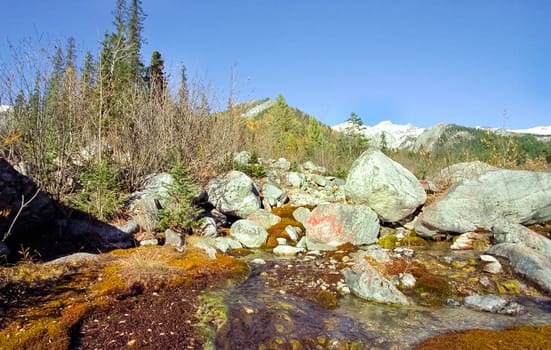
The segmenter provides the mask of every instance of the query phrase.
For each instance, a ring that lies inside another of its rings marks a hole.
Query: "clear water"
[[[215,293],[223,296],[228,310],[228,321],[225,327],[217,333],[216,347],[223,349],[236,349],[258,348],[260,344],[279,344],[280,348],[291,348],[293,343],[300,342],[303,348],[327,347],[330,342],[340,345],[332,348],[350,348],[354,341],[366,345],[371,349],[406,349],[427,338],[448,331],[478,328],[491,329],[501,329],[517,325],[551,325],[551,301],[547,298],[522,297],[515,300],[525,306],[528,312],[522,315],[514,316],[499,315],[471,310],[463,306],[457,307],[391,306],[371,303],[353,296],[348,296],[341,299],[338,308],[331,310],[327,310],[300,297],[269,288],[261,277],[261,273],[272,266],[277,260],[264,265],[253,266],[249,279],[241,284]]]

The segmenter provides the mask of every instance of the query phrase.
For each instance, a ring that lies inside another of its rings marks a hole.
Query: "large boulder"
[[[19,173],[4,159],[0,159],[0,210],[2,214],[0,218],[0,261],[9,258],[22,246],[38,253],[42,259],[47,260],[82,250],[96,251],[103,251],[115,248],[125,248],[133,245],[132,234],[124,231],[116,227],[91,218],[86,214],[74,209],[64,208],[42,191],[38,187],[31,179]],[[64,213],[71,213],[70,218]]]
[[[329,204],[320,205],[314,209],[306,221],[305,225],[306,233],[306,243],[309,250],[334,250],[338,246],[348,242],[357,245],[371,244],[376,242],[379,231],[379,221],[376,213],[367,206],[363,205],[356,205],[331,203]]]
[[[9,240],[7,241],[17,240],[17,236],[26,236],[34,232],[44,231],[47,227],[51,227],[59,213],[57,204],[29,178],[21,174],[13,168],[11,164],[4,159],[0,157],[0,211],[2,212],[0,216],[0,241]]]
[[[346,284],[350,289],[354,295],[364,299],[380,303],[406,305],[410,304],[405,295],[401,292],[386,278],[377,271],[365,258],[365,254],[362,252],[355,257],[355,263],[352,267],[341,270],[345,278]]]
[[[165,206],[168,198],[169,192],[168,188],[174,181],[173,177],[168,173],[157,173],[149,176],[144,185],[142,190],[134,193],[129,198],[128,203],[129,215],[139,226],[141,228],[146,231],[152,231],[157,228],[159,221],[159,208]]]
[[[244,219],[236,221],[231,227],[230,230],[230,234],[246,247],[251,248],[257,248],[261,246],[266,242],[268,235],[267,231],[261,226],[254,222],[247,220]]]
[[[453,164],[441,170],[430,178],[427,180],[435,186],[434,190],[440,191],[458,182],[478,176],[489,171],[497,170],[499,169],[495,167],[480,161],[475,161],[471,162],[468,162]]]
[[[551,294],[551,258],[542,254],[531,248],[511,243],[501,243],[493,246],[487,251],[487,253],[499,256],[506,257],[510,262],[516,272],[537,285],[540,288],[548,294]]]
[[[368,150],[355,160],[349,172],[345,187],[346,199],[354,203],[369,205],[385,222],[397,222],[407,217],[426,201],[426,195],[424,189],[414,175],[402,166],[389,158],[378,150]]]
[[[238,171],[231,171],[210,181],[206,189],[210,203],[211,203],[222,213],[236,217],[244,218],[261,207],[261,201],[258,189],[256,185],[250,177],[243,173]]]
[[[451,187],[443,197],[430,205],[425,207],[416,224],[417,233],[426,237],[431,237],[440,232],[462,233],[482,229],[490,231],[495,224],[504,220],[512,223],[524,225],[551,221],[551,173],[499,169],[494,171],[488,171],[476,177],[464,180]]]
[[[492,228],[495,243],[513,243],[522,245],[534,249],[551,258],[551,240],[526,227],[519,224],[515,224],[502,219],[497,221]]]

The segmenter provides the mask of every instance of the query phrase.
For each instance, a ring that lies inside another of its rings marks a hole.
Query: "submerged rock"
[[[264,209],[258,209],[251,213],[247,218],[247,220],[252,221],[256,223],[266,229],[267,229],[281,221],[280,217]]]
[[[513,301],[509,301],[502,298],[496,295],[473,295],[471,296],[467,296],[464,301],[466,306],[475,310],[488,312],[500,314],[508,315],[512,316],[525,313],[526,312],[525,308],[521,305]]]
[[[346,268],[341,271],[345,278],[347,285],[353,294],[364,299],[381,303],[408,305],[410,304],[406,296],[395,287],[392,282],[383,276],[364,258],[366,254],[359,254],[355,257],[357,262],[350,268]]]

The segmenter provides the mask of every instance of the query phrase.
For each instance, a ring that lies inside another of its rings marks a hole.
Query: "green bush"
[[[198,188],[194,182],[189,169],[183,165],[182,161],[177,161],[170,172],[174,181],[167,185],[168,193],[164,201],[168,204],[160,210],[159,214],[160,218],[159,224],[159,228],[162,232],[169,228],[179,232],[185,232],[201,226],[202,220],[197,219],[203,210],[196,208],[192,205],[192,201],[197,193]]]
[[[120,174],[118,169],[108,161],[104,159],[91,162],[86,165],[80,175],[81,190],[72,196],[71,200],[75,207],[101,220],[105,220],[112,219],[114,215],[118,213],[122,207],[123,201],[118,185],[120,182]]]

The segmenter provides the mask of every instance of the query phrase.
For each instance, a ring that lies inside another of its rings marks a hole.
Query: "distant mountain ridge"
[[[540,126],[531,128],[506,130],[497,128],[490,128],[478,126],[474,128],[464,127],[457,125],[440,123],[429,128],[423,128],[417,127],[411,124],[395,124],[388,120],[379,123],[373,126],[363,125],[357,125],[347,121],[331,127],[332,130],[341,133],[363,134],[372,146],[380,148],[384,146],[393,149],[409,149],[415,151],[422,149],[430,150],[439,143],[443,142],[442,138],[455,143],[472,138],[475,131],[486,130],[502,135],[521,136],[525,135],[530,136],[534,136],[538,141],[551,142],[551,126]],[[275,101],[269,98],[258,100],[252,100],[241,104],[241,116],[248,118],[255,118],[262,117],[262,115],[275,105]],[[304,115],[308,116],[308,114],[301,111]]]
[[[370,144],[376,147],[381,147],[384,140],[386,147],[394,149],[407,149],[418,150],[420,147],[431,148],[431,144],[437,141],[444,132],[448,124],[441,123],[429,128],[420,128],[410,124],[402,125],[398,124],[394,124],[390,121],[383,121],[374,126],[358,125],[348,122],[346,122],[333,126],[332,129],[340,132],[350,132],[364,135],[370,142]],[[473,128],[464,127],[463,136],[468,137],[465,130],[487,130],[497,134],[520,135],[530,135],[534,136],[541,141],[551,141],[551,126],[541,126],[527,129],[519,129],[509,130],[479,127]]]

